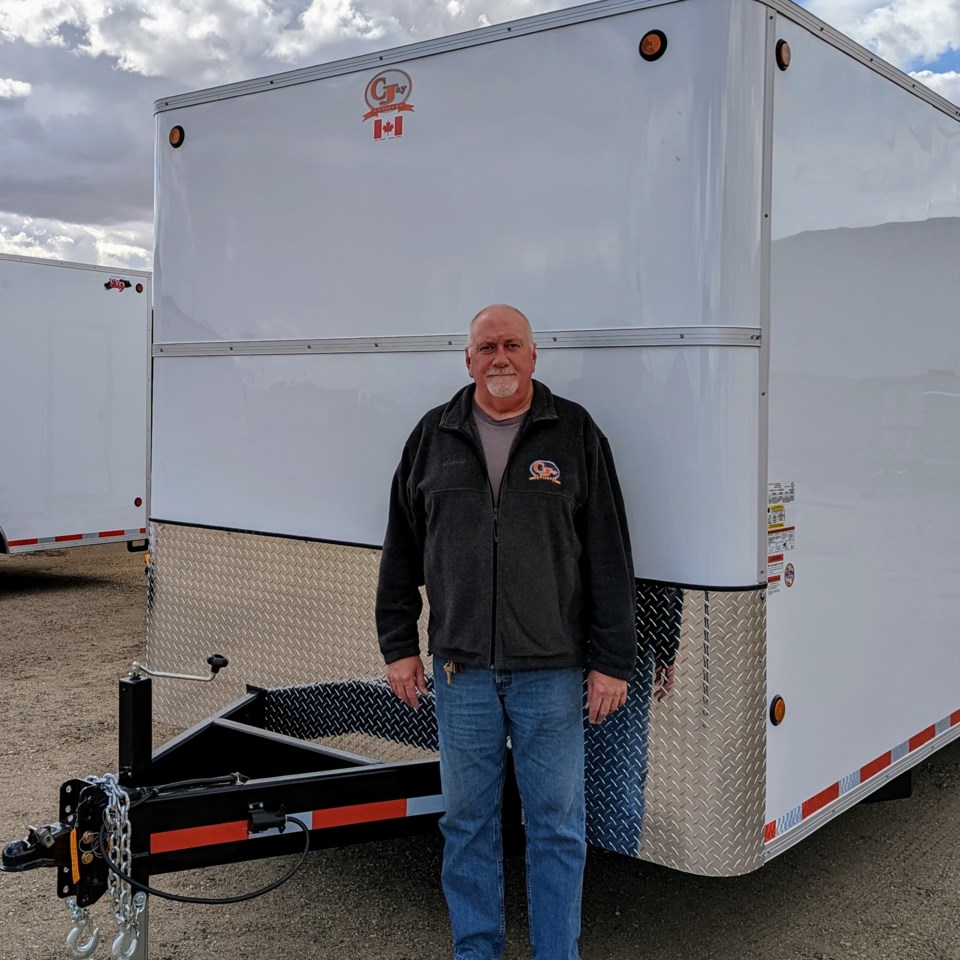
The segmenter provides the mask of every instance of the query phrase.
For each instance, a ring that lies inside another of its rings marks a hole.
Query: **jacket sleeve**
[[[424,583],[423,564],[424,536],[422,514],[417,508],[416,497],[411,490],[411,479],[414,451],[412,440],[405,447],[391,485],[387,526],[381,558],[376,598],[376,619],[380,649],[386,663],[419,654],[418,620],[423,606],[419,587]]]
[[[635,617],[636,595],[631,546],[622,496],[608,440],[600,433],[598,443],[587,455],[589,482],[587,497],[582,513],[580,534],[585,562],[584,583],[590,603],[589,667],[612,677],[629,680],[633,673],[637,655],[637,635]]]

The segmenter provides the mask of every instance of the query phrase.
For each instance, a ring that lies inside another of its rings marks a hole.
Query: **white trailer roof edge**
[[[358,56],[200,90],[155,101],[155,114],[168,110],[242,96],[267,90],[370,69],[376,67],[484,44],[514,36],[524,35],[643,9],[671,5],[686,0],[601,0],[595,2],[461,32]]]
[[[123,273],[150,279],[152,275],[151,271],[130,268],[120,265],[104,265],[90,264],[46,258],[38,258],[21,255],[13,255],[0,253],[0,260],[27,263],[46,266],[53,266],[74,269],[89,270],[104,273]]]
[[[630,12],[676,4],[687,0],[600,0],[595,2],[406,45],[382,51],[159,99],[154,104],[154,115],[171,110],[242,96],[334,76],[342,75],[492,42],[513,36],[540,32],[568,25]],[[822,38],[844,53],[954,118],[960,118],[960,107],[869,51],[791,0],[751,0],[776,12]]]

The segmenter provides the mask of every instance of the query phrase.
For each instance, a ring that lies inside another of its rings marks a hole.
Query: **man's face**
[[[512,310],[494,308],[484,313],[475,323],[466,353],[466,363],[469,375],[476,383],[480,401],[486,398],[507,399],[518,393],[522,396],[528,394],[536,363],[536,351],[526,322]]]

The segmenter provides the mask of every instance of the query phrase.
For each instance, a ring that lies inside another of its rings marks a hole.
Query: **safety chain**
[[[129,819],[130,801],[128,793],[120,784],[116,775],[108,773],[101,777],[87,777],[86,782],[101,788],[108,799],[103,814],[107,844],[107,854],[123,874],[130,876],[132,872],[131,824]],[[120,929],[112,944],[111,953],[112,960],[130,960],[135,956],[141,933],[141,916],[146,906],[146,895],[142,892],[133,893],[131,885],[110,870],[108,884],[114,916]],[[75,923],[67,939],[67,947],[70,953],[81,960],[91,955],[97,944],[99,932],[95,927],[90,934],[92,923],[88,910],[79,908],[75,900],[66,901],[73,914]],[[77,942],[88,934],[90,938],[83,944]]]

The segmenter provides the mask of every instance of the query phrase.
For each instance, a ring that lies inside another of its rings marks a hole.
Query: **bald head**
[[[502,304],[494,304],[483,309],[471,321],[465,357],[468,374],[476,383],[475,400],[482,410],[495,419],[506,419],[523,413],[529,408],[533,392],[532,377],[536,363],[536,349],[529,321],[523,313],[513,306]]]
[[[486,319],[500,319],[511,318],[518,319],[523,325],[528,342],[533,343],[532,328],[528,319],[518,308],[508,304],[491,304],[479,311],[471,320],[468,330],[468,349],[473,345],[476,328],[479,322]]]

